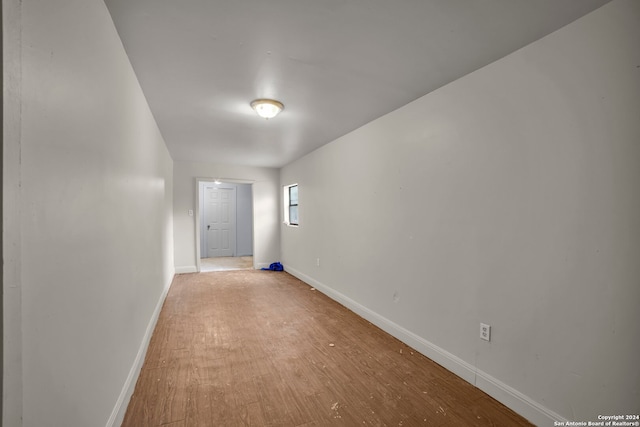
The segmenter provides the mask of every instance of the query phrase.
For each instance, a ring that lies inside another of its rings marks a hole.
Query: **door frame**
[[[0,425],[2,424],[3,418],[3,414],[4,400],[3,396],[4,390],[4,301],[4,262],[2,262],[2,267],[0,267],[0,403]],[[3,138],[4,134],[4,93],[3,99],[0,103],[0,120],[2,123],[2,130],[0,133],[0,186],[2,186],[3,190],[0,194],[0,230],[4,230],[3,223],[4,213],[3,202],[4,187],[3,186],[3,177],[4,163],[3,165],[4,142]],[[4,89],[4,61],[3,38],[4,27],[2,10],[3,10],[3,3],[0,3],[0,58],[0,80]],[[3,250],[4,242],[4,232],[0,232],[0,259],[4,260]]]
[[[195,210],[194,214],[195,220],[195,227],[194,231],[195,237],[196,267],[196,272],[201,273],[201,249],[200,228],[201,224],[200,187],[201,182],[213,183],[217,180],[224,183],[233,184],[250,184],[252,187],[251,191],[252,205],[252,227],[254,227],[252,249],[253,255],[253,268],[256,269],[255,246],[255,194],[253,186],[256,180],[248,180],[228,178],[195,177]]]

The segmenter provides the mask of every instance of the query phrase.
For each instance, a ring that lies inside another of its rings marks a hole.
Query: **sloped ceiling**
[[[608,2],[603,0],[236,0],[105,0],[128,55],[173,158],[179,160],[271,167],[280,167],[349,132],[440,87],[492,62],[556,30]],[[254,98],[275,98],[285,104],[285,110],[277,117],[268,121],[257,116],[249,104]]]

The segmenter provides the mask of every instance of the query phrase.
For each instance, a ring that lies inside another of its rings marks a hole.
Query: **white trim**
[[[198,272],[198,268],[195,266],[176,266],[175,269],[175,273],[177,274],[194,273]]]
[[[173,278],[172,275],[172,280],[165,286],[150,320],[136,357],[113,410],[106,424],[106,427],[116,427],[122,424],[129,402],[134,391],[141,369],[143,365],[148,347],[154,330]]]
[[[476,380],[476,386],[497,400],[513,410],[536,425],[554,425],[554,421],[562,422],[566,423],[569,420],[541,405],[522,393],[482,371],[478,369]]]
[[[284,265],[286,271],[301,280],[311,285],[321,292],[383,330],[416,350],[491,396],[503,404],[537,425],[553,425],[554,421],[567,421],[566,419],[509,386],[445,350],[384,317],[341,293],[323,284],[301,272],[287,265]]]
[[[22,144],[22,51],[22,3],[17,0],[3,0],[1,6],[2,10],[3,74],[3,121],[2,126],[3,138],[2,149],[4,154],[0,156],[2,163],[2,213],[2,262],[2,285],[0,290],[3,294],[1,315],[3,316],[2,351],[0,355],[3,359],[0,386],[2,390],[2,410],[0,410],[0,425],[11,426],[22,426],[23,408],[23,357],[22,262],[22,217],[21,206],[24,201],[21,196],[22,166],[21,158]]]
[[[298,211],[298,224],[290,224],[289,211],[290,204],[289,194],[290,188],[295,186],[298,187],[299,185],[298,183],[294,183],[282,186],[283,192],[283,225],[290,227],[299,227],[299,221],[300,223],[299,216],[300,212]]]
[[[178,274],[196,272],[200,273],[201,269],[201,264],[200,259],[201,255],[200,246],[200,232],[201,234],[200,225],[200,182],[213,182],[216,180],[207,181],[207,178],[195,177],[195,193],[196,191],[195,200],[195,219],[194,228],[195,238],[195,261],[196,265],[194,266],[195,270],[193,271],[180,271],[188,267],[176,267],[176,271]]]

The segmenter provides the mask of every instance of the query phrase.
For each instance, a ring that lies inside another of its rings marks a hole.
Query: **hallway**
[[[126,414],[123,426],[286,426],[339,425],[398,426],[429,425],[526,426],[528,422],[481,391],[289,274],[254,270],[177,275],[172,284],[150,344],[144,365]]]

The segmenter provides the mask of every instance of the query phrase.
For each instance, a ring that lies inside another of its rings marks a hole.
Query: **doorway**
[[[198,233],[199,240],[198,249],[198,272],[246,269],[253,269],[253,208],[252,185],[242,183],[198,180],[198,210],[197,214],[199,226]]]

